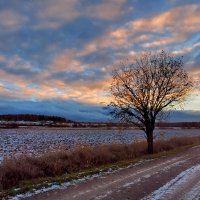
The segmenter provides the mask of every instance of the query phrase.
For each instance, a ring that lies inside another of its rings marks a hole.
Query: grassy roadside
[[[85,167],[77,169],[75,166],[75,170],[67,173],[63,173],[59,175],[38,177],[24,180],[20,180],[17,184],[9,188],[3,189],[0,193],[0,197],[1,199],[18,194],[28,192],[32,192],[37,189],[46,188],[50,187],[51,183],[55,183],[55,184],[59,185],[65,182],[67,182],[96,174],[100,172],[106,172],[112,170],[118,169],[124,167],[134,164],[140,161],[159,158],[159,157],[172,155],[184,150],[190,147],[195,146],[200,144],[200,137],[187,137],[182,138],[173,138],[169,140],[165,141],[157,141],[155,144],[155,154],[151,155],[147,155],[146,152],[144,143],[139,143],[140,148],[141,148],[139,152],[133,152],[136,154],[131,154],[132,158],[129,158],[130,155],[126,157],[119,157],[117,159],[111,160],[113,162],[109,163],[109,160],[102,160],[101,156],[101,162],[97,164],[89,163],[92,165],[84,165]],[[111,148],[110,152],[111,151],[115,156],[118,155],[119,151],[123,151],[124,147],[126,149],[125,153],[134,153],[127,150],[128,146],[129,148],[137,147],[135,143],[128,145],[104,145],[99,147],[100,149],[97,148],[99,153],[103,153],[99,150],[103,150],[107,153],[109,152],[107,148]],[[2,176],[4,172],[0,171],[0,179],[2,182]],[[88,153],[88,147],[86,152],[82,148],[81,150],[82,153]],[[80,152],[80,149],[70,153]],[[93,151],[96,149],[90,149],[89,150]],[[96,156],[99,154],[92,153]],[[119,154],[122,156],[125,154]],[[63,151],[62,154],[63,157]]]

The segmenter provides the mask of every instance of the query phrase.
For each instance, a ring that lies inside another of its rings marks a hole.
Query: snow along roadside
[[[46,192],[57,189],[65,189],[69,187],[70,186],[74,185],[91,180],[95,178],[101,177],[106,175],[118,172],[122,170],[126,169],[143,164],[151,161],[156,159],[145,159],[147,160],[143,160],[136,162],[138,163],[132,164],[127,165],[129,166],[124,167],[120,167],[117,169],[115,169],[109,168],[107,171],[103,172],[101,170],[98,172],[92,175],[83,176],[82,178],[74,179],[75,180],[65,182],[61,184],[59,184],[56,182],[49,183],[47,187],[44,187],[40,189],[33,189],[32,191],[20,194],[18,194],[14,196],[11,196],[7,199],[12,200],[20,200],[26,198],[31,197],[37,194]],[[19,190],[21,188],[16,188],[16,190]]]
[[[180,189],[186,184],[190,181],[195,178],[198,173],[200,173],[200,164],[198,164],[182,172],[177,176],[173,179],[157,190],[153,192],[148,196],[144,197],[143,200],[157,200],[172,199],[169,197],[176,193],[176,191]],[[200,190],[197,189],[200,188],[200,182],[198,182],[198,184],[192,188],[192,190],[182,197],[182,199],[187,200],[191,200],[191,197],[195,195],[195,199],[200,199]],[[196,193],[191,196],[191,195],[192,192],[194,192]]]

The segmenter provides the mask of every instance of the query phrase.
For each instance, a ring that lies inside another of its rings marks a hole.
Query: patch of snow
[[[192,148],[192,149],[200,147],[200,145],[198,145],[193,147]]]
[[[130,164],[129,166],[120,168],[113,170],[110,168],[108,171],[104,172],[100,172],[96,174],[92,175],[85,176],[85,177],[74,180],[67,182],[65,182],[60,185],[59,185],[56,183],[51,183],[50,182],[49,187],[42,188],[37,190],[33,190],[33,191],[28,193],[17,195],[14,197],[10,197],[11,200],[17,200],[22,199],[27,197],[32,196],[39,193],[46,192],[50,190],[59,189],[64,189],[72,185],[75,185],[79,183],[94,179],[94,178],[101,177],[101,178],[105,175],[113,173],[118,172],[127,168],[134,167],[132,166],[137,166],[144,163],[148,162],[155,159],[147,159],[149,160],[144,160],[139,162],[135,164]],[[177,161],[181,159],[181,158],[177,157],[165,162],[160,164],[144,170],[140,170],[134,174],[133,175],[134,176],[138,174],[146,172],[146,173],[150,172],[148,173],[152,172],[155,167],[162,166],[167,166],[160,169],[164,170],[168,169],[168,164],[172,161],[176,163],[171,164],[171,166],[178,165],[181,163],[185,162],[184,160],[182,161]],[[135,183],[140,181],[140,178],[136,179],[136,180],[125,184],[123,187],[128,187],[134,184]],[[115,180],[110,183],[107,184],[109,185],[119,182],[120,181],[127,178],[127,177],[122,177],[120,178]],[[153,174],[148,174],[141,177],[147,178],[151,176]],[[104,187],[103,185],[101,186],[101,185],[97,187]],[[80,196],[78,192],[76,196]],[[83,193],[90,192],[89,190]],[[128,177],[132,177],[132,175],[129,175]]]
[[[142,130],[124,130],[122,134],[119,130],[113,130],[91,129],[93,130],[87,129],[88,130],[80,129],[52,128],[44,127],[19,127],[21,128],[5,129],[0,129],[0,157],[2,161],[3,157],[14,155],[19,155],[25,153],[31,155],[39,155],[50,151],[54,151],[58,149],[66,149],[73,148],[77,146],[90,145],[117,143],[125,144],[130,143],[137,140],[145,139]],[[164,139],[176,136],[183,136],[200,135],[200,130],[179,130],[167,129],[165,130],[161,130],[165,132]],[[160,130],[156,128],[155,132],[156,138],[159,140],[160,136],[159,134]]]
[[[28,192],[23,194],[19,194],[13,197],[9,197],[9,200],[18,200],[30,197],[36,194],[43,193],[41,192],[46,192],[52,190],[61,188],[59,187],[61,186],[54,184],[51,185],[51,186],[47,188],[43,188],[38,190],[34,190],[33,192]]]
[[[131,182],[129,182],[123,185],[123,187],[130,187],[130,186],[135,184],[136,183],[140,182],[141,179],[139,178]]]
[[[195,200],[200,199],[200,181],[183,197],[183,200]]]
[[[142,177],[146,178],[150,178],[152,176],[149,174]]]
[[[195,177],[196,173],[200,171],[200,165],[195,165],[197,166],[194,166],[181,173],[176,177],[157,190],[152,193],[148,196],[142,199],[145,200],[161,200],[170,199],[167,197],[171,194],[172,194],[179,188],[186,183],[191,179]]]
[[[104,194],[96,197],[95,200],[100,200],[105,198],[110,194],[112,193],[112,190],[107,191],[105,194]]]
[[[124,169],[139,165],[143,163],[148,162],[154,159],[147,159],[149,160],[144,160],[139,162],[135,164],[131,164],[126,167],[122,168],[120,168],[113,170],[110,168],[108,171],[104,172],[100,172],[96,174],[86,176],[82,178],[77,179],[67,182],[65,182],[60,185],[59,185],[56,183],[50,183],[49,186],[44,188],[38,189],[36,190],[35,188],[32,192],[28,192],[26,193],[17,195],[8,199],[13,200],[18,200],[33,196],[33,195],[45,192],[56,189],[65,189],[70,186],[78,184],[82,182],[84,182],[88,180],[92,180],[92,179],[100,177],[103,178],[105,175],[117,172],[118,171],[120,171]],[[86,191],[83,193],[89,192],[89,191],[90,190]],[[78,193],[76,196],[77,196],[80,194]]]
[[[65,189],[70,186],[75,185],[79,183],[84,182],[88,180],[91,180],[100,176],[103,176],[101,175],[108,173],[106,172],[100,172],[100,173],[92,175],[85,176],[85,177],[74,180],[67,182],[65,182],[59,185],[59,184],[55,182],[56,183],[50,183],[48,187],[40,188],[42,189],[37,189],[37,190],[35,189],[31,192],[29,192],[22,194],[17,195],[13,197],[9,197],[9,200],[18,200],[33,196],[33,195],[45,192],[52,190],[59,189]],[[87,192],[87,190],[83,193],[89,192],[89,189]],[[107,172],[110,173],[112,172]]]

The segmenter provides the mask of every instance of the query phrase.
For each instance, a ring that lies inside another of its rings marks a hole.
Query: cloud
[[[79,103],[79,102],[69,100],[67,101],[58,101],[60,100],[54,101],[49,100],[39,101],[26,101],[2,100],[0,103],[0,114],[16,114],[20,113],[25,114],[30,113],[34,114],[38,114],[55,115],[64,117],[68,119],[79,121],[107,121],[109,118],[107,111],[101,106],[92,105]]]
[[[107,77],[97,80],[80,80],[75,81],[70,84],[71,85],[70,89],[71,89],[69,97],[73,99],[75,99],[80,102],[87,103],[95,105],[107,105],[110,101],[110,97],[108,96],[108,92],[111,80],[110,77],[107,76]]]
[[[17,79],[11,82],[3,80],[0,83],[0,91],[1,99],[7,99],[9,98],[19,100],[25,100],[27,99],[36,101],[45,100],[75,100],[79,102],[96,105],[104,105],[108,103],[109,99],[103,91],[106,90],[109,83],[107,79],[94,81],[77,81],[79,80],[73,82],[69,85],[61,80],[53,80],[49,83],[45,81],[37,84],[38,85],[28,82]]]
[[[0,63],[4,63],[6,60],[5,56],[4,55],[0,55]]]
[[[200,7],[197,3],[193,5],[185,5],[170,9],[166,11],[149,18],[142,18],[135,20],[130,21],[120,27],[109,30],[99,37],[90,42],[85,49],[86,50],[90,49],[94,51],[98,51],[99,49],[108,48],[116,49],[133,48],[133,45],[139,42],[142,48],[150,48],[163,46],[164,47],[170,44],[178,43],[187,39],[191,34],[200,31]],[[92,51],[84,51],[90,53]]]
[[[167,31],[184,30],[184,33],[189,32],[198,31],[200,27],[200,23],[199,20],[200,16],[199,11],[200,11],[200,7],[197,3],[196,5],[186,5],[174,8],[171,9],[158,15],[156,15],[148,19],[142,19],[136,20],[130,23],[130,28],[131,26],[134,31],[151,32],[160,32]],[[179,26],[176,25],[178,24]]]
[[[193,49],[199,48],[200,46],[200,42],[193,44],[192,46],[183,48],[178,50],[173,51],[174,54],[186,54],[191,52],[195,50]]]
[[[59,27],[63,24],[71,21],[78,17],[80,14],[76,8],[76,7],[79,2],[78,0],[55,0],[57,1],[51,0],[47,0],[49,1],[45,1],[41,4],[42,9],[40,8],[37,14],[38,18],[38,24],[33,28],[38,29],[47,29],[45,28],[51,29],[55,29]]]
[[[23,25],[27,23],[28,22],[28,18],[22,15],[21,15],[15,11],[13,10],[1,10],[0,13],[0,26],[1,32],[10,32],[17,31],[23,27]]]
[[[49,70],[54,73],[56,72],[60,72],[64,71],[71,72],[71,71],[75,72],[79,72],[84,70],[84,66],[76,59],[76,54],[77,54],[75,50],[65,49],[59,54],[55,57],[49,67]]]
[[[134,20],[129,21],[122,26],[117,28],[114,28],[106,32],[103,36],[98,38],[91,42],[90,46],[94,46],[96,50],[99,48],[107,48],[109,47],[113,49],[119,48],[123,49],[133,48],[138,42],[142,48],[166,47],[167,45],[174,44],[186,41],[191,34],[196,33],[200,30],[200,5],[196,4],[192,4],[190,5],[185,5],[173,8],[158,14],[154,14],[154,16],[146,18],[141,18]]]
[[[125,0],[104,0],[99,3],[100,4],[88,6],[86,9],[85,14],[91,17],[100,19],[105,20],[110,20],[115,19],[123,14],[124,14],[122,8],[123,4],[127,1]]]
[[[56,0],[58,1],[51,0],[50,0],[42,2],[39,7],[41,7],[37,13],[38,20],[34,27],[34,29],[38,30],[39,29],[56,29],[67,23],[69,23],[80,17],[89,17],[98,19],[103,20],[112,20],[117,18],[125,13],[122,8],[126,1],[127,0],[104,0],[99,3],[92,2],[92,4],[90,5],[84,5],[84,3],[79,0]]]
[[[7,1],[4,3],[0,2],[0,25],[1,31],[0,36],[1,40],[0,47],[0,92],[1,100],[16,99],[19,103],[27,100],[26,105],[33,104],[38,112],[36,106],[42,106],[46,102],[48,106],[59,106],[63,109],[61,105],[83,107],[78,113],[83,116],[91,108],[83,106],[90,103],[92,106],[108,104],[109,100],[107,93],[111,79],[110,74],[113,65],[117,65],[120,61],[128,57],[136,56],[141,52],[158,50],[162,48],[178,55],[184,55],[184,61],[186,64],[186,68],[194,78],[199,79],[200,57],[199,43],[200,41],[200,5],[198,1],[193,0],[192,1],[187,0],[168,3],[168,1],[153,1],[105,0],[100,1],[80,0],[57,0],[29,1],[23,0],[20,5],[15,1],[11,2]],[[187,108],[199,107],[198,99],[194,98],[193,102]],[[56,102],[66,102],[66,105],[62,103],[53,104],[54,100]],[[34,104],[36,101],[44,103],[38,104]],[[71,114],[73,114],[73,108],[71,108]],[[69,103],[72,101],[77,103]],[[23,104],[16,104],[20,106]]]
[[[119,50],[120,48],[122,52],[124,48],[125,49],[126,49],[130,46],[128,40],[129,39],[128,37],[127,30],[126,30],[122,28],[114,30],[109,30],[105,32],[101,35],[90,41],[80,50],[79,55],[81,56],[85,56],[93,54],[93,53],[100,54],[100,51],[103,52],[101,50],[105,50],[107,54],[107,51],[106,50],[110,51],[110,49],[115,50]],[[111,52],[110,52],[107,55],[108,57]],[[114,52],[112,52],[112,53],[114,56]]]
[[[27,99],[36,100],[54,99],[67,100],[73,99],[81,102],[94,104],[98,104],[104,102],[105,105],[106,100],[105,95],[101,92],[109,85],[109,80],[108,76],[103,76],[105,72],[98,71],[98,75],[93,72],[90,68],[83,71],[82,64],[78,61],[75,60],[76,52],[71,50],[66,49],[62,53],[57,55],[47,69],[38,70],[29,62],[28,62],[17,55],[13,56],[9,59],[3,56],[0,57],[1,58],[2,66],[0,70],[1,80],[0,84],[1,86],[0,94],[2,99],[10,98],[14,98],[19,100],[23,100]]]
[[[19,55],[16,54],[8,57],[3,56],[5,55],[0,55],[0,66],[1,70],[3,70],[11,74],[20,75],[20,76],[33,75],[37,74],[37,73],[41,70],[34,66],[33,66],[31,62],[26,60],[19,56]]]
[[[182,111],[172,111],[170,114],[170,118],[166,121],[177,122],[199,122],[200,115],[200,111],[199,110],[195,111],[191,110],[186,110]]]
[[[165,37],[161,37],[163,38],[160,38],[155,41],[142,44],[142,47],[147,48],[157,47],[161,46],[165,46],[172,43],[177,42],[178,42],[177,38]]]
[[[155,16],[149,19],[142,19],[136,20],[130,23],[128,27],[134,32],[141,32],[154,33],[158,34],[159,33],[165,35],[160,37],[156,37],[156,41],[151,41],[153,42],[143,44],[143,47],[149,47],[147,48],[158,46],[164,46],[173,43],[177,43],[186,39],[187,39],[188,35],[192,33],[197,32],[200,30],[200,5],[196,4],[192,5],[186,5],[174,8],[171,9],[165,12]],[[169,33],[169,36],[165,36],[166,33]]]
[[[193,43],[192,42],[190,43],[185,47],[180,47],[172,52],[174,53],[174,54],[183,56],[185,61],[186,67],[188,71],[193,74],[194,71],[199,71],[200,65],[200,43],[198,39],[197,42]]]
[[[69,100],[65,101],[53,100],[54,101],[49,100],[37,101],[26,101],[20,100],[22,101],[6,100],[1,100],[0,105],[0,114],[18,114],[20,113],[25,114],[30,113],[34,114],[38,114],[55,115],[64,117],[68,119],[79,121],[107,121],[111,119],[107,110],[104,109],[104,106],[94,105],[85,104],[74,101]],[[171,112],[170,117],[167,121],[171,122],[184,121],[199,121],[200,113],[199,111],[183,110],[185,111],[175,111]]]

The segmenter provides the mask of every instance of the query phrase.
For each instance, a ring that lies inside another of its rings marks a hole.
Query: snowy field
[[[38,155],[45,152],[52,151],[59,148],[70,148],[74,147],[78,145],[93,145],[105,143],[129,143],[135,140],[140,140],[145,138],[143,132],[139,130],[112,130],[90,129],[74,129],[56,128],[34,127],[23,127],[25,128],[11,129],[0,129],[0,160],[2,160],[4,156],[9,156],[9,155],[25,153]],[[169,138],[175,136],[185,136],[200,135],[200,130],[196,129],[160,129],[162,130],[157,129],[155,132],[155,138]]]

